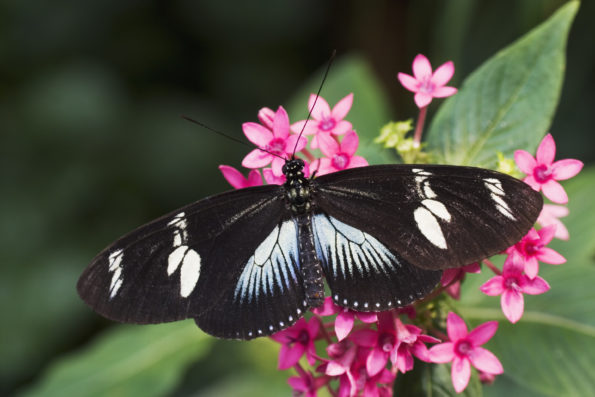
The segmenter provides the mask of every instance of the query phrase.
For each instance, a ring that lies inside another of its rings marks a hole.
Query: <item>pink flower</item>
[[[455,268],[445,269],[443,273],[442,278],[440,282],[443,287],[446,287],[445,292],[455,299],[459,300],[460,296],[460,292],[461,282],[464,278],[466,273],[480,273],[481,269],[480,264],[476,262],[460,268]]]
[[[353,100],[353,94],[351,93],[339,101],[331,110],[329,105],[325,99],[319,96],[317,100],[315,94],[311,94],[308,103],[308,110],[312,109],[311,117],[313,118],[306,123],[306,120],[298,121],[291,126],[291,130],[295,133],[299,134],[302,130],[304,135],[315,135],[311,142],[311,148],[319,148],[319,143],[318,138],[320,134],[327,135],[333,134],[336,135],[342,135],[352,130],[352,125],[350,122],[343,120],[351,108]]]
[[[313,316],[308,323],[303,317],[299,320],[291,327],[276,333],[271,336],[272,339],[282,344],[279,357],[279,369],[287,369],[297,364],[303,354],[306,353],[306,357],[310,365],[314,365],[316,361],[316,353],[314,343],[320,327],[320,323],[318,319]]]
[[[310,373],[302,370],[300,376],[293,376],[288,379],[288,382],[294,391],[298,392],[300,396],[309,397],[317,397],[317,390],[326,384],[330,380],[327,376],[315,377]]]
[[[558,218],[567,216],[569,212],[568,208],[564,206],[551,204],[544,204],[543,208],[536,222],[542,226],[542,227],[551,226],[551,225],[555,226],[555,232],[554,237],[564,240],[569,240],[569,234],[567,229],[565,226]]]
[[[503,370],[501,363],[494,354],[480,346],[487,342],[496,332],[498,325],[497,321],[490,321],[480,325],[469,333],[463,320],[453,312],[449,312],[447,319],[447,331],[450,341],[433,346],[429,351],[429,356],[432,362],[437,363],[443,363],[452,362],[451,377],[456,392],[459,393],[467,387],[471,373],[471,365],[483,372],[490,374],[501,374]]]
[[[224,177],[234,188],[239,189],[254,186],[258,186],[263,184],[261,176],[258,170],[250,170],[248,178],[245,178],[240,171],[230,166],[224,165],[220,165],[219,168],[222,173]]]
[[[366,360],[366,368],[369,375],[374,376],[381,372],[386,366],[389,359],[398,346],[398,339],[396,333],[395,324],[393,318],[392,312],[378,312],[378,331],[374,331],[370,329],[363,329],[355,331],[351,334],[350,339],[354,341],[358,346],[373,348]]]
[[[284,108],[280,106],[274,116],[272,128],[272,131],[257,123],[249,122],[243,124],[243,130],[247,138],[253,143],[268,152],[256,149],[250,152],[243,160],[242,165],[248,168],[260,168],[272,163],[272,171],[277,176],[282,176],[282,168],[286,159],[292,156],[295,147],[296,153],[300,151],[307,145],[307,139],[303,137],[299,138],[295,135],[289,135],[289,119],[287,113]]]
[[[418,327],[409,324],[405,325],[397,317],[396,322],[397,335],[399,342],[398,348],[394,350],[390,361],[403,373],[413,369],[413,355],[425,362],[430,362],[428,349],[424,343],[437,343],[441,340],[430,336],[422,334],[422,330]]]
[[[275,115],[275,111],[267,107],[264,107],[259,110],[258,114],[258,118],[262,125],[266,127],[268,129],[273,131],[273,127]]]
[[[357,134],[353,131],[344,136],[340,144],[334,138],[329,135],[319,135],[319,141],[320,149],[326,157],[316,161],[311,165],[314,169],[318,168],[318,175],[322,175],[350,168],[360,167],[369,165],[363,157],[354,155],[357,149],[359,142]]]
[[[517,243],[513,246],[507,249],[505,253],[512,254],[516,253],[520,255],[521,259],[525,264],[525,272],[529,278],[533,279],[537,276],[539,265],[538,261],[556,265],[564,263],[566,259],[554,250],[546,246],[553,239],[556,226],[548,226],[536,231],[532,229]]]
[[[573,159],[566,159],[553,162],[555,156],[556,146],[553,137],[548,133],[541,142],[537,150],[535,159],[527,152],[523,150],[519,150],[515,151],[515,161],[520,170],[527,175],[523,180],[535,190],[539,192],[543,188],[543,193],[547,198],[556,203],[563,204],[568,203],[568,197],[564,189],[557,181],[568,179],[578,174],[584,165],[581,161]]]
[[[428,59],[422,54],[418,54],[415,58],[412,65],[414,76],[403,73],[398,73],[398,78],[402,85],[408,90],[415,93],[414,99],[417,106],[421,108],[428,106],[433,98],[441,98],[453,95],[457,92],[456,88],[444,85],[450,80],[454,73],[454,65],[451,60],[441,65],[433,74],[431,65]]]
[[[363,391],[362,396],[367,397],[392,397],[392,389],[389,385],[393,384],[396,375],[392,373],[388,369],[384,368],[374,375],[370,375],[363,363],[363,361],[356,361],[356,363],[351,370],[353,373],[355,384],[355,392],[352,388],[350,395],[344,394],[343,396],[339,394],[340,397],[354,396],[359,391]]]
[[[329,316],[338,313],[334,325],[335,331],[338,341],[341,341],[346,338],[353,328],[354,322],[356,317],[361,321],[369,324],[377,321],[377,317],[376,313],[370,312],[360,312],[345,308],[335,305],[330,297],[326,297],[324,304],[321,308],[313,309],[313,312],[322,316]]]
[[[524,309],[524,302],[523,293],[534,295],[541,294],[551,289],[546,281],[537,275],[532,279],[522,273],[524,268],[522,259],[515,253],[508,257],[504,264],[502,274],[494,277],[489,280],[480,287],[481,291],[490,296],[494,296],[501,295],[501,307],[504,314],[511,323],[516,323],[522,316]]]

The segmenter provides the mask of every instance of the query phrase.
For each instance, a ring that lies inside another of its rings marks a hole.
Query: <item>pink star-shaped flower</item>
[[[398,317],[396,323],[397,334],[399,342],[398,348],[392,352],[391,362],[403,373],[413,369],[413,355],[425,362],[430,362],[428,349],[424,343],[439,343],[439,339],[423,334],[421,328],[415,326],[410,324],[403,324]]]
[[[567,207],[559,205],[549,204],[544,204],[543,208],[536,222],[543,227],[550,226],[555,226],[555,232],[554,237],[564,240],[569,240],[569,232],[565,226],[558,218],[564,217],[568,215],[569,211]]]
[[[489,280],[480,287],[481,291],[490,296],[494,296],[501,295],[501,307],[504,314],[511,323],[516,323],[522,316],[524,309],[524,302],[523,293],[534,295],[542,294],[551,288],[543,278],[537,276],[532,279],[523,273],[524,267],[523,261],[516,252],[508,257],[503,266],[502,274],[495,276]]]
[[[398,340],[392,313],[390,312],[377,312],[378,320],[378,331],[367,329],[363,329],[355,331],[350,335],[350,339],[359,346],[368,347],[372,349],[366,361],[366,367],[367,371],[370,376],[375,376],[385,368],[389,359],[398,346]]]
[[[452,362],[451,376],[454,388],[457,393],[461,392],[467,387],[471,373],[471,364],[479,370],[489,374],[501,374],[503,370],[501,363],[494,354],[480,346],[487,342],[496,332],[498,325],[497,321],[490,321],[480,325],[469,333],[463,320],[453,312],[449,312],[447,319],[447,331],[450,341],[433,346],[429,351],[429,357],[432,362],[437,363],[443,363]]]
[[[508,248],[505,252],[511,255],[517,253],[524,263],[524,270],[527,276],[532,279],[536,277],[539,269],[539,261],[550,264],[557,265],[567,261],[564,257],[546,245],[550,243],[554,236],[556,226],[548,226],[537,231],[533,228],[517,243],[513,246]]]
[[[282,176],[282,168],[287,158],[294,154],[294,147],[296,152],[300,151],[307,145],[307,139],[304,137],[300,137],[298,142],[298,135],[289,135],[289,120],[288,115],[284,108],[280,106],[275,114],[272,127],[272,131],[257,123],[249,122],[243,124],[243,130],[247,138],[258,147],[267,151],[255,149],[248,154],[242,161],[242,165],[247,168],[260,168],[272,163],[272,171],[277,176]]]
[[[344,340],[353,329],[354,321],[356,317],[361,321],[369,324],[377,321],[377,317],[376,313],[370,312],[360,312],[345,308],[335,305],[330,297],[326,297],[323,306],[320,308],[313,309],[313,312],[319,315],[324,316],[334,315],[334,314],[338,313],[334,325],[335,331],[338,341]]]
[[[279,356],[279,369],[287,369],[295,365],[300,359],[305,352],[309,364],[314,365],[316,361],[316,353],[314,341],[317,337],[320,326],[320,321],[313,316],[308,323],[303,317],[299,320],[291,327],[273,334],[270,338],[282,344]]]
[[[249,173],[248,178],[244,177],[242,173],[233,167],[225,165],[220,165],[219,168],[223,175],[226,180],[236,189],[240,189],[253,186],[257,186],[262,185],[262,178],[258,170],[251,170]]]
[[[308,110],[312,109],[311,117],[313,118],[306,123],[305,119],[292,124],[291,129],[293,132],[298,134],[303,130],[303,135],[315,135],[310,144],[311,148],[319,148],[319,143],[318,139],[319,135],[342,135],[352,130],[352,124],[344,119],[351,107],[353,102],[353,94],[351,93],[339,101],[331,110],[327,101],[323,98],[319,96],[317,100],[315,94],[311,94],[308,103]]]
[[[420,109],[429,105],[433,98],[441,98],[453,95],[457,92],[456,88],[444,85],[452,78],[454,71],[454,65],[452,61],[448,61],[439,67],[432,74],[432,68],[428,59],[423,54],[418,54],[415,58],[412,65],[414,76],[403,73],[398,73],[398,78],[402,85],[408,90],[415,93],[414,99],[416,104]]]
[[[350,168],[367,166],[368,162],[363,157],[354,155],[357,149],[359,142],[357,132],[353,131],[344,136],[340,144],[331,135],[319,135],[318,140],[321,150],[326,157],[313,162],[312,166],[314,169],[318,168],[318,175],[322,175]]]
[[[543,194],[549,199],[555,203],[564,204],[568,202],[568,197],[564,189],[557,181],[568,179],[578,174],[584,165],[581,161],[573,159],[565,159],[554,162],[556,147],[554,140],[551,134],[547,134],[540,143],[535,158],[525,150],[517,150],[514,155],[516,163],[520,170],[527,175],[523,180],[537,191],[543,190]]]

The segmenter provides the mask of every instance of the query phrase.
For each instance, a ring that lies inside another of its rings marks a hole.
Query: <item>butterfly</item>
[[[284,165],[285,184],[245,188],[208,197],[179,209],[136,229],[113,243],[95,257],[79,279],[77,289],[82,299],[99,314],[116,321],[142,324],[167,322],[192,318],[202,330],[217,337],[243,340],[273,334],[294,324],[307,310],[323,303],[326,279],[334,304],[357,311],[382,311],[408,305],[430,293],[440,280],[443,269],[460,267],[497,254],[521,239],[533,225],[543,206],[543,198],[528,185],[510,176],[486,169],[443,165],[378,165],[349,169],[313,178],[305,178],[302,159],[290,158]]]

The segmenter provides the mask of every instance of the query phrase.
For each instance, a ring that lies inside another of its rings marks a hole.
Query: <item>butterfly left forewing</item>
[[[313,190],[313,196],[318,208],[333,217],[369,234],[385,243],[391,251],[396,252],[411,264],[427,269],[440,269],[463,266],[498,253],[520,240],[533,225],[541,209],[543,202],[541,196],[521,181],[506,175],[488,170],[470,167],[401,165],[383,165],[350,169],[316,178]]]

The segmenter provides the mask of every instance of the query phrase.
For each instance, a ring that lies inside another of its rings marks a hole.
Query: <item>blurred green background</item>
[[[394,120],[417,115],[412,96],[396,82],[397,71],[409,72],[415,54],[425,53],[435,66],[453,59],[457,70],[451,85],[457,85],[482,62],[551,15],[565,0],[506,0],[497,2],[420,0],[367,2],[298,0],[207,1],[73,0],[41,1],[11,0],[0,3],[0,182],[0,311],[0,395],[5,395],[33,384],[60,357],[82,350],[115,325],[94,314],[76,297],[75,282],[90,259],[111,241],[135,227],[177,207],[229,188],[217,169],[218,164],[238,165],[249,149],[202,130],[178,117],[183,113],[239,138],[243,121],[255,121],[258,109],[303,101],[303,114],[289,113],[293,121],[305,118],[307,97],[295,98],[306,82],[318,81],[332,49],[338,49],[338,59],[356,59],[373,74],[387,102],[381,110]],[[184,372],[172,375],[173,395],[233,395],[240,388],[249,396],[256,379],[263,379],[267,388],[290,394],[285,382],[288,373],[276,373],[276,346],[265,341],[242,344],[203,338],[191,323],[175,331],[195,333],[203,345],[198,363],[181,365]],[[558,110],[551,129],[558,145],[558,158],[579,158],[588,164],[594,161],[595,57],[595,2],[583,3],[571,31],[568,46],[567,73]],[[233,375],[234,387],[225,382]],[[343,96],[353,90],[345,85]]]

